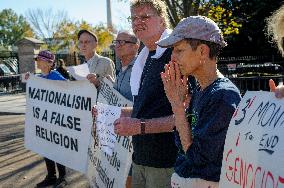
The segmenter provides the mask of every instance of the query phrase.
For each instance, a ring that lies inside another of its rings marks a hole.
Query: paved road
[[[26,103],[25,94],[25,93],[21,94],[9,95],[4,95],[0,96],[0,115],[16,115],[25,114]]]
[[[45,164],[42,157],[35,153],[25,149],[24,144],[24,136],[25,104],[25,94],[16,94],[18,95],[0,96],[0,170],[0,188],[30,188],[35,187],[37,183],[41,181],[45,177],[46,173],[46,169]],[[88,181],[85,176],[78,172],[74,171],[70,169],[67,169],[67,179],[69,188],[85,188],[89,187]]]

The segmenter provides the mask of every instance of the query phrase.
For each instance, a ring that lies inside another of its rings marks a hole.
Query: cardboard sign
[[[101,149],[109,155],[112,156],[113,152],[113,149],[116,142],[116,136],[114,132],[114,126],[113,122],[120,117],[121,111],[121,107],[112,106],[100,103],[98,103],[96,107],[98,114],[96,120],[96,135],[98,139],[98,144]]]
[[[96,140],[89,145],[88,152],[89,159],[88,162],[88,172],[87,174],[91,187],[100,188],[121,188],[125,187],[126,181],[130,168],[132,161],[132,155],[133,151],[132,144],[132,137],[118,136],[116,138],[116,142],[114,146],[112,156],[103,151],[101,147],[99,147],[98,138],[94,138],[94,135],[92,135],[92,140]]]
[[[100,188],[120,188],[125,187],[127,177],[131,166],[133,149],[132,146],[132,137],[123,137],[116,135],[115,140],[114,147],[111,148],[112,154],[108,153],[100,146],[99,142],[98,133],[95,138],[93,134],[92,136],[88,150],[88,172],[87,174],[91,187]],[[108,113],[118,114],[116,106],[132,106],[132,102],[126,99],[113,88],[111,83],[105,78],[102,83],[100,92],[98,98],[98,102],[108,104]],[[110,122],[108,124],[113,126],[114,119]],[[112,126],[108,126],[109,129]]]
[[[100,91],[98,94],[98,102],[111,105],[120,107],[121,106],[125,107],[126,106],[132,106],[132,102],[128,100],[124,97],[117,91],[113,88],[113,84],[106,78],[102,78],[104,79],[101,82],[101,86]]]
[[[222,170],[220,180],[220,188],[252,188],[256,187],[263,188],[277,188],[284,187],[284,99],[276,99],[273,92],[247,92],[240,103],[231,120],[229,128],[227,133],[223,156]]]
[[[95,87],[87,81],[78,81],[74,82],[64,81],[57,81],[40,78],[31,75],[27,82],[26,95],[26,99],[27,105],[26,110],[25,133],[25,147],[41,155],[66,166],[84,173],[87,171],[87,156],[88,146],[91,136],[92,117],[91,110],[92,106],[95,104],[97,92]]]

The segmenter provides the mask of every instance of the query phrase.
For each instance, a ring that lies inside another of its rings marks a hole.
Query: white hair
[[[278,48],[282,55],[283,57],[284,55],[284,5],[282,5],[279,9],[274,12],[270,17],[266,19],[267,25],[267,34],[273,42],[277,44]]]
[[[135,39],[138,44],[139,41],[137,37],[136,37],[132,30],[121,30],[117,32],[116,37],[116,39],[118,35],[121,34],[125,34],[129,36],[130,36],[130,39],[131,37],[134,41]]]

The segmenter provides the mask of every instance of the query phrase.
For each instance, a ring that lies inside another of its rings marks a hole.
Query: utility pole
[[[107,8],[107,27],[112,33],[113,31],[112,16],[111,7],[111,0],[106,0]]]

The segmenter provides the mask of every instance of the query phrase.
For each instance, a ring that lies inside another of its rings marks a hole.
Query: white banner
[[[262,188],[277,188],[284,187],[284,103],[284,99],[276,99],[273,92],[247,92],[243,98],[232,118],[230,124],[227,134],[223,157],[222,170],[220,180],[220,188],[253,188],[257,187]]]
[[[91,187],[100,188],[125,188],[126,181],[130,168],[132,161],[132,155],[133,151],[132,144],[132,137],[123,137],[116,135],[116,141],[112,150],[112,155],[107,154],[99,145],[98,140],[98,133],[95,140],[93,134],[91,140],[88,150],[88,173],[87,175],[89,179]],[[98,98],[98,102],[108,104],[108,113],[113,114],[118,114],[116,106],[132,106],[132,102],[126,99],[113,88],[111,83],[106,79],[104,79],[101,85],[101,89]],[[111,123],[110,122],[107,124],[112,124],[107,128],[113,127],[114,118]]]
[[[91,136],[92,117],[91,110],[96,101],[96,88],[87,81],[77,81],[73,82],[65,81],[57,81],[39,78],[31,75],[27,82],[26,93],[27,105],[26,110],[25,133],[25,147],[50,159],[66,166],[84,173],[87,171],[87,156],[88,146]]]

